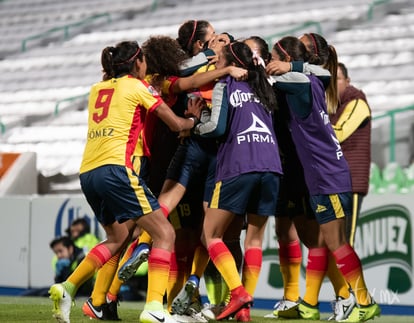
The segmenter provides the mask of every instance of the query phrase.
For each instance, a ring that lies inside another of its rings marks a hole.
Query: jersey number
[[[97,110],[93,115],[93,120],[97,123],[99,123],[107,117],[110,105],[111,100],[114,92],[114,89],[102,89],[104,90],[100,90],[97,99],[95,103],[95,109]]]

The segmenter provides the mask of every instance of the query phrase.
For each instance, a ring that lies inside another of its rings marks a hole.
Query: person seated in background
[[[76,268],[80,262],[84,259],[85,253],[82,248],[77,247],[72,239],[66,236],[56,238],[51,241],[50,246],[56,256],[53,258],[52,263],[54,270],[55,274],[54,281],[56,283],[60,283],[66,280],[72,273]],[[78,295],[89,296],[91,292],[93,287],[94,280],[95,279],[91,278],[84,284],[79,288]]]
[[[59,283],[65,281],[77,267],[80,262],[84,259],[86,253],[83,249],[76,245],[72,238],[68,236],[64,236],[60,237],[56,237],[48,244],[54,253],[51,263],[54,273],[54,282]],[[46,287],[34,288],[24,291],[20,296],[49,296],[48,292],[49,286]],[[79,295],[84,296],[89,296],[93,288],[94,282],[94,276],[82,286],[79,291]],[[80,224],[76,224],[77,227]],[[69,227],[67,231],[69,233]]]
[[[72,221],[69,227],[65,231],[68,235],[74,242],[77,247],[82,249],[86,253],[90,251],[94,246],[101,241],[91,232],[89,220],[85,217],[82,218],[78,218]]]

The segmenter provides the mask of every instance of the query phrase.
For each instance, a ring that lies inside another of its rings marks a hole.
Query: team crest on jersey
[[[252,143],[250,142],[264,143],[268,143],[275,144],[275,142],[272,133],[265,123],[258,117],[253,113],[251,113],[252,117],[252,122],[250,126],[245,130],[237,134],[237,140],[238,144],[245,142]]]
[[[153,86],[149,85],[147,88],[150,93],[154,96],[160,96],[158,92]]]

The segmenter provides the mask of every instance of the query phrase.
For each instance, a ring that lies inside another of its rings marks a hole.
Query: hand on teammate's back
[[[201,109],[205,107],[205,100],[200,97],[192,97],[194,98],[189,98],[187,106],[187,110],[185,112],[185,116],[188,117],[196,117],[199,121],[201,113]]]

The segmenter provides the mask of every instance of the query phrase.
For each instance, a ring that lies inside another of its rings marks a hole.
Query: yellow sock
[[[342,274],[339,270],[336,265],[335,258],[331,255],[333,254],[329,253],[329,257],[327,275],[331,282],[333,286],[335,293],[336,296],[339,296],[345,299],[349,298],[350,294],[349,287],[347,282]]]
[[[209,245],[208,250],[211,259],[223,277],[223,278],[227,284],[229,289],[232,290],[242,285],[239,273],[237,269],[236,264],[232,255],[229,251],[226,245],[219,239],[218,239]]]
[[[257,247],[255,248],[250,248],[245,251],[244,256],[244,261],[242,273],[242,283],[246,290],[250,295],[254,295],[260,273],[262,261],[262,249]]]
[[[284,297],[291,301],[297,301],[300,296],[300,288],[299,284],[300,278],[300,271],[302,259],[302,254],[299,241],[297,240],[287,243],[279,242],[279,251],[280,269],[282,274],[284,289]]]
[[[167,287],[170,268],[171,252],[164,249],[156,248],[152,248],[151,252],[148,259],[148,283],[146,303],[150,303],[154,301],[162,304],[164,295]]]
[[[95,306],[99,306],[106,303],[106,295],[109,289],[114,277],[117,270],[120,255],[119,253],[110,259],[99,269],[91,296],[92,300],[92,304]]]
[[[124,282],[118,278],[118,272],[120,264],[119,263],[118,269],[116,272],[116,273],[113,278],[111,285],[108,291],[109,293],[110,294],[116,296],[119,294],[121,287]]]
[[[371,298],[367,289],[365,282],[361,264],[360,260],[354,250],[349,244],[345,244],[333,252],[337,265],[339,265],[339,269],[351,287],[355,294],[356,300],[358,304],[363,305],[369,305],[371,302]]]
[[[112,256],[110,251],[105,244],[101,243],[92,248],[75,270],[68,278],[65,283],[69,283],[64,287],[68,287],[67,291],[71,294],[72,298],[74,297],[78,288],[89,279],[93,277],[97,270],[103,266]]]
[[[139,243],[148,243],[146,244],[151,245],[152,241],[152,239],[150,235],[145,231],[143,230],[140,236],[139,237]]]
[[[328,262],[328,249],[324,248],[310,248],[308,256],[308,262],[306,270],[306,291],[303,300],[310,305],[315,306],[318,304],[319,292],[325,276],[327,268]]]
[[[171,256],[170,268],[168,281],[167,288],[167,308],[170,313],[171,309],[172,302],[179,292],[183,286],[186,278],[187,278],[185,274],[189,270],[183,268],[179,266],[175,252],[173,252]]]
[[[203,245],[198,245],[194,253],[193,262],[192,261],[191,275],[195,275],[199,278],[202,276],[208,264],[210,257],[209,259],[209,254],[207,250]]]

